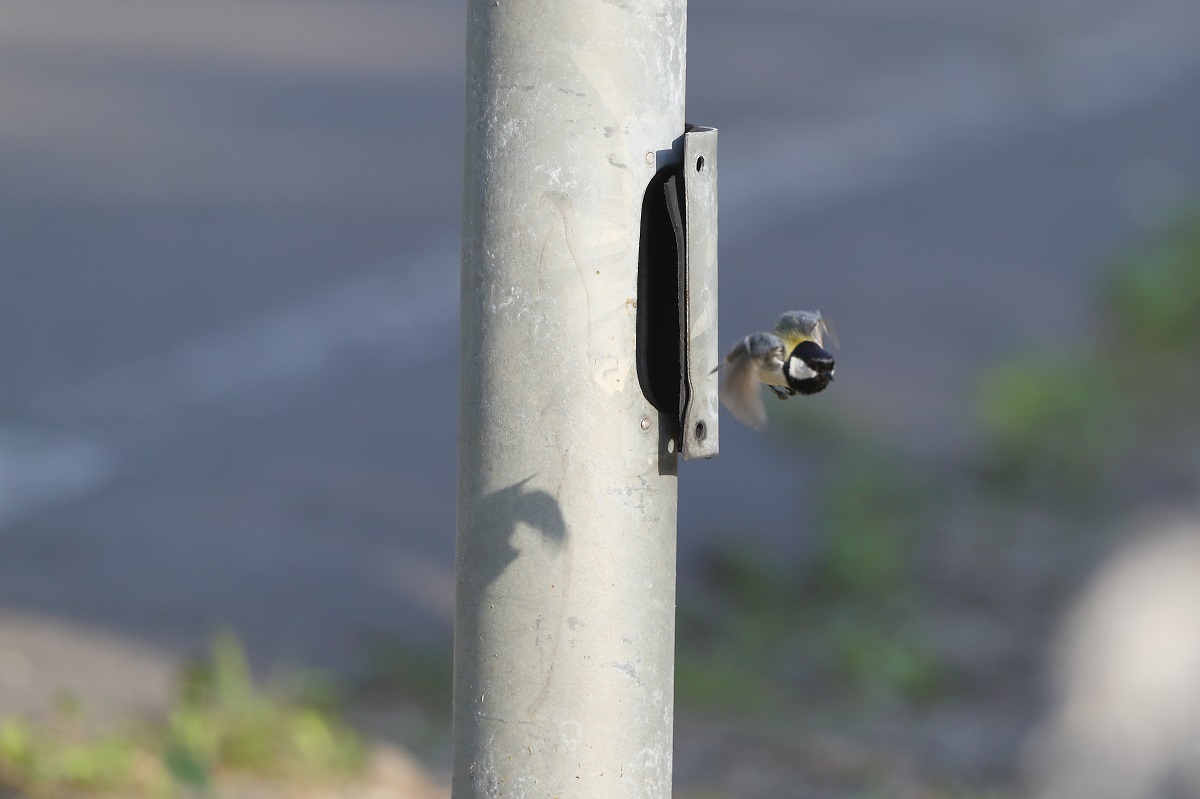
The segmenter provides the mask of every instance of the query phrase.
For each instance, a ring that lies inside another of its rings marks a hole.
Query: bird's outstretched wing
[[[833,320],[826,316],[821,315],[820,322],[818,328],[822,334],[817,343],[823,348],[828,349],[831,345],[834,349],[839,347],[839,342],[836,327]]]
[[[767,422],[766,410],[760,385],[761,381],[760,370],[771,372],[781,370],[785,355],[783,342],[775,334],[760,332],[745,337],[736,344],[720,367],[723,373],[720,388],[720,400],[735,417],[748,426],[756,430],[764,429]]]

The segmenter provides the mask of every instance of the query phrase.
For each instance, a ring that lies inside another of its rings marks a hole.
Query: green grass
[[[681,602],[675,692],[682,708],[752,715],[790,713],[813,696],[859,704],[881,700],[925,703],[951,686],[950,671],[934,646],[917,630],[920,590],[915,570],[916,551],[928,513],[928,480],[903,469],[902,462],[883,449],[855,446],[833,459],[824,485],[814,493],[819,505],[814,514],[814,549],[795,559],[783,559],[743,543],[708,553],[702,563],[703,594]]]
[[[362,749],[355,735],[336,718],[330,693],[325,683],[311,676],[293,681],[290,686],[272,691],[260,690],[252,680],[242,647],[230,634],[217,636],[209,659],[196,664],[187,671],[179,702],[168,717],[166,747],[173,763],[194,764],[183,771],[173,770],[175,775],[183,778],[197,768],[210,774],[221,769],[285,776],[350,773],[361,763]]]
[[[928,487],[898,457],[880,447],[870,448],[858,446],[832,459],[827,469],[828,475],[817,498],[816,537],[818,545],[810,564],[812,589],[833,598],[879,601],[911,592],[914,549],[922,533],[925,522]]]
[[[79,708],[66,708],[54,718],[38,723],[12,717],[0,724],[0,783],[35,797],[56,797],[68,794],[169,797],[184,791],[206,790],[224,774],[240,773],[272,778],[311,781],[353,774],[362,764],[363,748],[356,735],[338,719],[327,690],[318,679],[304,678],[302,691],[295,680],[286,687],[260,688],[252,680],[243,650],[233,635],[221,634],[215,638],[210,655],[185,669],[179,693],[164,722],[101,732],[90,731]]]
[[[920,704],[928,703],[943,695],[949,684],[949,670],[933,645],[920,636],[912,626],[903,622],[894,625],[888,624],[882,619],[865,619],[852,617],[841,623],[834,623],[829,633],[830,649],[838,681],[852,692],[870,700],[888,702],[896,700]]]
[[[105,735],[93,737],[85,734],[76,725],[60,722],[53,726],[39,726],[19,718],[9,718],[0,724],[0,782],[34,796],[58,796],[65,792],[109,793],[126,790],[152,796],[165,795],[169,788],[169,781],[161,768],[157,768],[152,754],[138,737],[130,733]]]
[[[1179,220],[1159,240],[1131,252],[1118,259],[1103,293],[1102,302],[1109,328],[1108,333],[1130,357],[1159,359],[1193,355],[1200,346],[1200,211]]]
[[[690,653],[677,659],[675,675],[675,698],[683,708],[726,714],[766,715],[779,706],[779,701],[785,698],[778,681],[762,673],[766,665],[752,654],[728,649],[720,652]]]
[[[984,473],[991,479],[1032,493],[1077,496],[1096,489],[1110,474],[1134,437],[1135,418],[1131,398],[1107,363],[1087,352],[1055,356],[1041,355],[1009,359],[982,372],[978,389],[978,414],[986,439]]]
[[[1101,320],[1084,345],[1055,355],[1044,351],[1012,357],[982,371],[978,384],[978,416],[985,438],[983,470],[988,477],[1033,496],[1055,495],[1078,501],[1106,490],[1157,448],[1170,445],[1169,437],[1182,427],[1196,429],[1195,408],[1200,399],[1200,214],[1178,222],[1161,237],[1118,259],[1099,296]]]

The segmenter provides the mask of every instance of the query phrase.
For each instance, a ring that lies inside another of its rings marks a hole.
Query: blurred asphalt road
[[[95,652],[125,652],[146,693],[162,692],[162,670],[178,652],[194,651],[218,624],[233,624],[261,660],[349,667],[377,642],[444,635],[451,620],[464,4],[417,0],[197,0],[167,4],[151,0],[4,0],[0,5],[0,688],[0,710],[37,706],[63,684],[96,697]],[[818,307],[838,320],[839,382],[815,402],[841,405],[864,425],[940,453],[969,441],[969,388],[977,363],[1019,345],[1050,346],[1084,333],[1097,267],[1200,187],[1200,6],[1192,0],[1008,0],[983,4],[933,0],[692,0],[689,10],[688,119],[721,128],[722,341],[770,324],[784,306]],[[802,459],[726,421],[719,460],[681,467],[681,552],[685,560],[704,542],[749,530],[782,547],[803,539]],[[77,674],[45,667],[80,658]]]

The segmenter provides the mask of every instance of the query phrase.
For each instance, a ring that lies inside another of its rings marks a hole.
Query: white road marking
[[[237,398],[245,392],[267,386],[289,386],[327,374],[345,354],[358,351],[378,352],[406,370],[434,358],[454,358],[457,352],[458,242],[441,242],[420,255],[386,269],[352,278],[290,305],[280,306],[245,324],[190,339],[164,357],[144,359],[110,368],[65,389],[43,395],[38,407],[50,415],[101,421],[131,417],[170,419],[184,411]]]
[[[119,421],[155,422],[160,433],[179,424],[189,411],[233,400],[256,388],[288,388],[328,373],[344,355],[363,351],[382,352],[404,370],[431,360],[457,357],[458,242],[441,242],[419,256],[384,270],[353,278],[293,304],[274,309],[248,323],[189,340],[166,356],[121,364],[40,397],[35,405],[45,419],[70,419],[73,428],[86,424],[100,431]],[[43,507],[76,500],[102,488],[138,459],[127,441],[107,441],[104,433],[67,435],[44,426],[33,428],[0,428],[0,529]]]
[[[118,471],[120,464],[114,450],[99,441],[50,435],[36,431],[9,427],[0,429],[0,529],[35,509],[65,501],[94,490],[108,481]]]

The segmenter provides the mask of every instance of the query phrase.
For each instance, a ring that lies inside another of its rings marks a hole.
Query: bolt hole
[[[699,156],[696,161],[696,171],[699,172],[703,170],[705,166],[705,160],[703,156]]]
[[[706,438],[707,430],[706,425],[704,421],[698,421],[695,426],[695,436],[698,441],[702,442]]]

